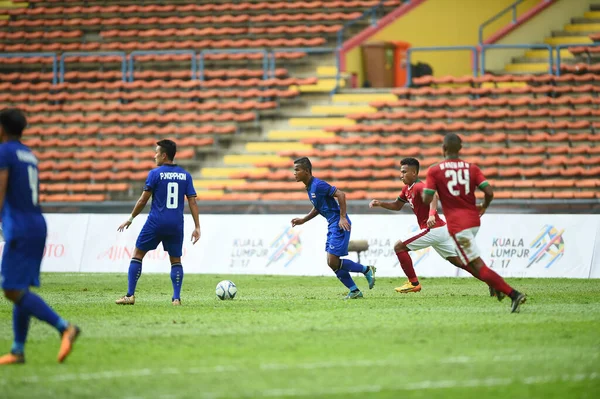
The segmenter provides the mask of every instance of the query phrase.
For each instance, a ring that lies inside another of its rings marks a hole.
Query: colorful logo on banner
[[[410,254],[412,255],[413,261],[413,265],[416,267],[430,255],[431,247],[429,247],[416,251],[411,251]]]
[[[538,236],[531,242],[530,247],[533,252],[529,258],[529,262],[527,268],[531,267],[534,263],[539,263],[543,264],[545,268],[549,268],[557,261],[564,256],[565,245],[563,237],[564,229],[560,230],[551,225],[545,225]]]
[[[295,231],[292,227],[286,227],[283,232],[276,237],[271,244],[270,247],[267,267],[285,257],[286,261],[283,267],[287,267],[302,253],[302,243],[300,237],[300,232],[297,228]]]

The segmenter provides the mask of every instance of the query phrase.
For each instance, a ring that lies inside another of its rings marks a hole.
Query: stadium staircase
[[[571,23],[563,26],[562,30],[553,31],[550,37],[546,37],[543,42],[554,47],[561,45],[580,45],[593,43],[592,35],[600,35],[600,4],[590,5],[590,10],[582,16],[572,18]],[[509,73],[544,73],[549,70],[548,59],[548,51],[543,49],[539,50],[527,50],[523,56],[515,58],[512,63],[506,65],[505,71]],[[576,62],[576,55],[583,53],[589,50],[583,46],[577,49],[570,49],[562,48],[560,54],[562,63],[567,64],[571,64]],[[594,52],[600,52],[600,47],[590,47],[589,51]]]

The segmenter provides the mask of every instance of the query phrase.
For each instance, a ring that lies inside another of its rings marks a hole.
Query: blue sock
[[[29,326],[30,320],[30,316],[22,307],[15,304],[13,307],[13,323],[14,341],[11,349],[11,353],[16,354],[24,354],[24,348],[27,337]]]
[[[128,274],[128,289],[127,296],[131,296],[135,293],[137,282],[141,276],[142,270],[142,260],[137,258],[131,258]]]
[[[183,269],[181,263],[175,263],[171,265],[171,277],[173,288],[174,293],[172,299],[180,299],[180,295],[182,283],[184,275]]]
[[[366,272],[368,268],[367,267],[348,259],[342,259],[340,268],[349,272],[355,272],[364,273]]]
[[[23,311],[23,312],[49,324],[57,329],[61,334],[68,326],[68,322],[59,317],[59,315],[39,296],[29,291],[27,291],[23,296],[17,305],[20,309],[19,312]]]
[[[358,289],[348,271],[342,269],[338,269],[335,273],[338,278],[350,291],[354,291]]]

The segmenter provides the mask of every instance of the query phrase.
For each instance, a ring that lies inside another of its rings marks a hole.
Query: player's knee
[[[334,272],[338,270],[340,268],[341,264],[341,260],[338,258],[329,257],[327,261],[328,261],[328,265]]]
[[[448,257],[447,260],[449,262],[455,266],[460,268],[464,268],[466,266],[459,257],[455,256],[450,256],[452,257]]]
[[[9,300],[14,303],[17,303],[20,299],[23,296],[24,292],[23,290],[4,290],[4,296]]]
[[[143,260],[144,257],[146,253],[147,252],[143,251],[136,247],[134,251],[133,258],[134,258],[138,259]]]
[[[394,246],[394,250],[396,253],[401,252],[409,250],[408,249],[405,244],[401,241],[397,241]]]

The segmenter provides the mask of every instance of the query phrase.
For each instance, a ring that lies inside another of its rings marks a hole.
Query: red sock
[[[462,264],[460,266],[456,265],[458,267],[464,270],[470,274],[474,277],[481,281],[484,281],[472,270],[471,266]]]
[[[418,282],[418,279],[414,270],[413,265],[412,259],[407,251],[402,251],[396,253],[401,266],[405,274],[408,278],[411,283]]]
[[[496,273],[491,269],[484,265],[479,269],[479,275],[480,279],[498,291],[502,292],[508,296],[513,290],[504,280],[503,278]]]

